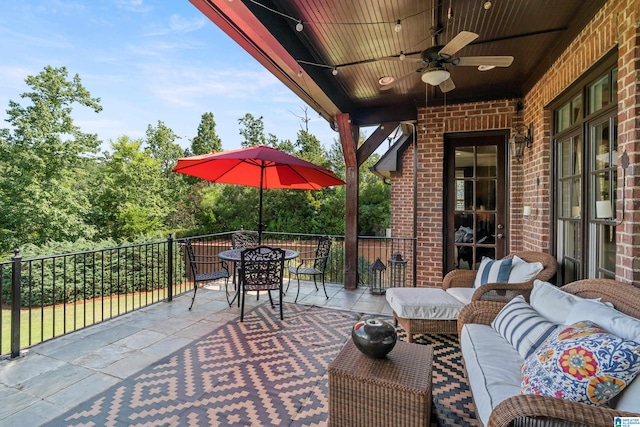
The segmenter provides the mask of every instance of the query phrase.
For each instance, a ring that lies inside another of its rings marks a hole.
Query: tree
[[[179,144],[175,143],[175,139],[180,139],[171,128],[167,127],[162,121],[158,121],[158,125],[155,128],[149,124],[146,133],[146,143],[151,157],[159,161],[161,165],[161,169],[165,176],[170,176],[171,171],[179,158],[184,156],[185,152]]]
[[[99,229],[104,231],[100,236],[118,239],[131,239],[147,234],[163,231],[167,228],[167,217],[175,210],[175,200],[168,197],[167,182],[161,167],[161,160],[151,157],[151,151],[142,148],[143,140],[132,140],[127,136],[121,136],[111,144],[112,152],[106,156],[104,167],[99,175],[95,177],[100,184],[95,186],[93,197],[95,205],[93,220],[99,225]]]
[[[56,68],[47,65],[42,72],[25,80],[31,90],[19,95],[30,102],[25,106],[10,100],[6,120],[12,128],[0,130],[0,169],[0,248],[6,249],[30,242],[38,244],[53,240],[75,240],[80,236],[91,237],[94,233],[93,228],[84,221],[90,204],[87,198],[84,172],[97,152],[100,142],[95,134],[84,133],[74,124],[72,116],[73,106],[78,105],[89,108],[98,113],[102,109],[99,98],[92,98],[89,92],[82,84],[78,74],[69,80],[66,67]]]
[[[201,121],[198,127],[197,134],[192,140],[191,145],[191,150],[194,155],[198,155],[222,151],[222,144],[220,139],[215,130],[216,124],[213,114],[214,113],[208,112],[202,115]]]
[[[266,145],[267,140],[264,134],[264,125],[262,116],[256,119],[252,114],[248,113],[243,117],[237,120],[241,126],[239,133],[244,139],[240,144],[245,148],[260,145]]]

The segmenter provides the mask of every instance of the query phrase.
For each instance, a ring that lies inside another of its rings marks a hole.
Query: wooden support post
[[[357,150],[358,135],[359,133],[358,129],[351,126],[349,116],[346,112],[336,116],[336,123],[337,123],[346,166],[346,207],[345,230],[345,275],[344,284],[346,289],[351,290],[356,289],[358,281],[358,206],[359,174],[356,154]]]

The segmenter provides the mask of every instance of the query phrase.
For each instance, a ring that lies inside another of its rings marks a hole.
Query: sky
[[[121,135],[142,139],[149,124],[155,127],[160,120],[182,138],[176,142],[185,148],[189,147],[204,113],[212,111],[224,151],[239,148],[242,140],[238,119],[249,113],[258,118],[262,115],[266,134],[274,134],[281,140],[295,140],[302,123],[299,118],[306,104],[280,82],[200,12],[187,0],[3,0],[0,14],[0,128],[8,127],[6,111],[10,100],[27,105],[20,95],[29,89],[25,82],[26,76],[39,74],[47,66],[67,68],[70,78],[77,73],[93,97],[100,97],[103,110],[97,113],[80,106],[74,106],[73,119],[83,132],[96,133],[106,149]],[[324,119],[308,107],[310,121],[309,130],[328,148],[338,136]]]

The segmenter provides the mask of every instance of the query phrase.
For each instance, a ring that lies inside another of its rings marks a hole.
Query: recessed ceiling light
[[[384,76],[379,79],[379,84],[383,86],[389,85],[390,84],[394,82],[394,77],[390,76]]]
[[[493,65],[480,65],[479,67],[478,65],[478,70],[481,71],[486,71],[491,70],[495,68],[497,68]]]

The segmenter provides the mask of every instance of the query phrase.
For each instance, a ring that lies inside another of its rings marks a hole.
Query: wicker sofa
[[[474,289],[477,270],[454,270],[445,275],[441,288],[426,287],[406,288],[392,288],[387,291],[386,298],[392,308],[396,325],[400,324],[406,332],[408,341],[412,342],[414,334],[457,334],[457,316],[462,307],[470,302],[479,300],[507,302],[518,295],[524,295],[527,299],[533,286],[534,279],[549,280],[555,275],[557,268],[557,262],[553,256],[545,253],[528,251],[511,254],[502,259],[512,258],[516,256],[528,263],[542,263],[542,270],[535,277],[525,282],[517,283],[487,283]]]
[[[615,417],[640,417],[640,380],[637,376],[611,403],[611,408],[590,405],[553,397],[520,394],[521,367],[525,359],[518,360],[519,355],[503,337],[495,337],[495,330],[490,326],[506,303],[490,301],[474,301],[463,308],[458,318],[458,329],[465,371],[470,383],[478,416],[486,426],[613,426]],[[575,298],[582,304],[599,304],[585,299],[598,299],[603,303],[610,303],[608,308],[602,308],[602,313],[611,313],[611,303],[615,310],[636,319],[640,319],[640,288],[612,280],[602,279],[587,279],[567,284],[560,290],[582,298]],[[624,326],[635,339],[625,338],[637,342],[640,337],[635,319],[628,319]],[[609,323],[618,322],[623,315],[608,316]],[[584,314],[578,310],[585,317],[598,316],[599,310],[590,310],[595,314]],[[563,315],[562,310],[553,309],[560,319]],[[533,308],[536,289],[534,289],[531,304]],[[502,377],[498,380],[494,379],[496,371]],[[596,323],[596,319],[584,319]],[[629,328],[629,323],[633,325],[634,330]]]

